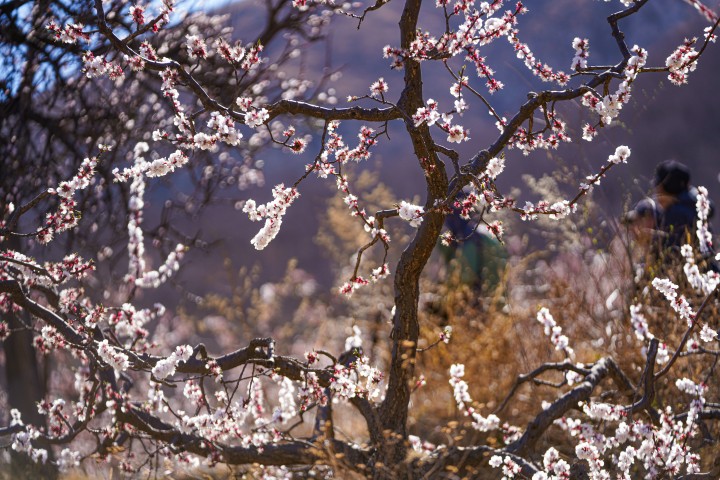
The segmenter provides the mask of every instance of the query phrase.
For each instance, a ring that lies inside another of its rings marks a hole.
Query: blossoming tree
[[[435,446],[408,433],[412,392],[421,381],[415,366],[419,337],[418,308],[420,275],[438,241],[457,241],[442,230],[445,217],[453,211],[484,226],[500,239],[504,230],[493,214],[506,209],[526,219],[571,217],[582,197],[632,154],[629,147],[617,145],[597,171],[580,180],[576,196],[562,201],[519,204],[499,191],[494,180],[504,171],[506,152],[555,149],[572,140],[558,105],[578,100],[593,120],[578,127],[584,141],[592,141],[600,129],[615,122],[641,74],[663,75],[682,86],[715,36],[718,17],[698,1],[689,1],[710,23],[699,39],[685,40],[660,64],[641,46],[627,44],[621,26],[632,16],[641,16],[648,0],[622,0],[606,20],[617,49],[613,65],[594,65],[588,39],[576,38],[568,48],[569,74],[540,61],[522,39],[521,18],[531,14],[523,3],[438,0],[432,11],[419,0],[405,0],[399,20],[398,42],[379,51],[402,76],[403,89],[394,93],[383,76],[340,106],[297,94],[302,83],[280,81],[282,68],[264,68],[292,53],[270,52],[281,57],[266,59],[263,41],[235,44],[226,32],[190,28],[184,36],[156,40],[173,22],[174,6],[171,0],[143,5],[95,0],[85,26],[70,18],[48,19],[43,28],[60,44],[76,45],[85,78],[108,78],[102,88],[116,88],[112,81],[141,74],[156,74],[159,99],[169,106],[145,135],[126,145],[93,144],[96,153],[83,161],[78,171],[21,204],[7,203],[0,230],[4,242],[26,237],[50,246],[33,251],[46,256],[57,237],[86,228],[75,198],[97,185],[97,172],[111,150],[127,152],[131,161],[112,170],[113,181],[127,187],[127,270],[122,279],[128,302],[105,306],[82,289],[98,263],[71,253],[59,261],[42,261],[4,243],[0,259],[0,308],[7,315],[22,311],[32,316],[19,328],[33,332],[37,349],[51,354],[68,353],[75,376],[74,395],[63,398],[51,392],[37,406],[47,425],[33,424],[14,409],[0,433],[15,451],[66,470],[91,457],[122,458],[121,468],[129,472],[156,465],[158,456],[167,460],[162,469],[197,468],[200,464],[265,465],[267,475],[291,475],[290,466],[305,475],[347,471],[374,478],[441,477],[448,472],[527,478],[632,478],[636,473],[653,478],[714,476],[718,471],[701,472],[701,448],[693,441],[704,419],[718,419],[718,409],[706,401],[708,386],[702,379],[678,379],[676,385],[689,401],[658,406],[655,396],[655,382],[669,375],[696,330],[704,342],[715,342],[718,334],[703,313],[714,298],[719,275],[701,271],[692,245],[682,247],[688,281],[706,300],[694,306],[669,279],[657,278],[652,283],[688,327],[679,345],[665,345],[650,332],[639,304],[633,308],[630,321],[645,349],[646,363],[641,378],[635,379],[608,356],[589,363],[576,363],[571,342],[546,308],[536,317],[565,361],[545,364],[519,378],[507,401],[522,383],[536,380],[548,370],[563,373],[566,387],[525,426],[512,426],[473,405],[463,364],[452,365],[448,377],[458,408],[479,432],[502,431],[505,445]],[[363,353],[360,331],[348,338],[344,352],[310,351],[302,358],[287,357],[272,338],[247,339],[247,346],[212,357],[203,344],[158,348],[146,328],[164,313],[165,307],[139,308],[132,301],[135,290],[158,288],[176,273],[189,247],[174,242],[158,269],[150,269],[146,260],[143,220],[145,186],[159,177],[169,180],[192,166],[196,153],[245,148],[265,142],[277,145],[290,154],[314,153],[301,177],[273,187],[271,201],[244,200],[243,213],[261,225],[251,244],[260,251],[281,234],[283,221],[311,177],[334,180],[352,215],[369,234],[339,295],[349,295],[372,282],[394,281],[390,363],[383,373]],[[426,186],[422,206],[405,201],[368,214],[348,182],[348,163],[365,161],[382,143],[391,123],[403,126]],[[493,107],[492,97],[504,88],[483,52],[493,42],[507,40],[519,61],[545,86],[506,116]],[[268,4],[272,12],[286,11],[310,25],[322,25],[331,15],[362,29],[388,1],[365,6],[298,0]],[[498,130],[495,139],[465,159],[451,145],[474,141],[463,121],[471,111],[493,116]],[[332,403],[347,402],[364,418],[368,439],[360,445],[335,436]],[[423,85],[423,69],[431,63],[445,68],[453,105],[441,105]],[[576,440],[575,458],[563,458],[555,447],[540,449],[540,439],[555,424]],[[711,252],[706,191],[698,197],[698,245],[705,256]],[[407,245],[395,246],[385,226],[390,222],[408,222],[415,232]],[[594,394],[603,382],[611,382],[626,395],[621,403],[598,402]],[[316,421],[309,436],[293,436],[291,426],[313,410]],[[50,201],[56,207],[29,231],[24,216]],[[362,254],[378,248],[384,260],[369,266]],[[205,67],[222,64],[222,90]],[[439,17],[439,31],[422,30],[426,15]],[[388,250],[403,248],[397,265],[387,264]],[[341,123],[357,130],[357,142],[344,137]],[[266,398],[262,384],[276,384],[274,398]],[[17,334],[1,321],[0,338]],[[697,352],[717,358],[717,351],[698,347]],[[450,341],[450,328],[438,333],[441,341]]]

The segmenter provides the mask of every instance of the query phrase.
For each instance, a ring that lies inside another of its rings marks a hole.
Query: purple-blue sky
[[[716,93],[716,74],[720,69],[720,45],[712,45],[689,78],[689,86],[675,87],[661,74],[647,75],[638,80],[630,104],[625,106],[618,121],[599,135],[591,144],[579,140],[579,129],[589,117],[587,110],[577,105],[569,105],[561,110],[569,124],[571,135],[579,141],[550,153],[542,151],[525,158],[517,151],[508,151],[507,168],[497,184],[504,191],[523,186],[521,174],[552,174],[566,167],[577,167],[581,178],[597,171],[619,144],[629,145],[633,152],[628,164],[614,168],[595,192],[595,199],[606,207],[608,218],[618,218],[627,204],[639,200],[649,189],[654,166],[662,159],[676,158],[688,164],[693,173],[693,183],[707,185],[716,203],[720,199],[719,166],[716,153],[720,150],[720,98]],[[557,0],[550,2],[528,2],[529,13],[519,18],[520,40],[528,43],[538,58],[559,70],[568,70],[573,56],[572,39],[576,36],[589,37],[591,61],[603,64],[618,61],[618,51],[604,17],[622,7],[620,2]],[[399,45],[397,25],[402,2],[395,0],[378,11],[371,12],[359,31],[353,18],[335,17],[330,38],[333,66],[342,68],[343,76],[333,86],[342,105],[346,95],[362,95],[379,76],[390,84],[389,98],[396,100],[401,90],[402,72],[389,70],[389,60],[382,58],[381,49],[386,44]],[[323,211],[326,199],[334,193],[334,182],[313,179],[301,186],[302,197],[291,207],[279,236],[262,252],[250,251],[249,241],[259,228],[258,224],[249,222],[241,212],[234,212],[236,229],[214,228],[217,222],[209,221],[205,233],[221,237],[240,262],[251,264],[257,262],[279,275],[290,255],[300,257],[300,268],[317,269],[322,254],[312,242],[317,230],[317,217]],[[686,37],[701,35],[706,22],[693,8],[678,0],[659,0],[648,3],[639,14],[620,24],[630,45],[637,44],[649,50],[649,66],[661,66],[670,52]],[[424,193],[421,174],[398,125],[390,129],[392,141],[382,143],[368,164],[382,173],[382,181],[392,187],[398,198],[410,199]],[[535,78],[515,56],[509,43],[502,39],[486,49],[487,59],[506,88],[489,98],[497,110],[508,117],[518,110],[528,91],[548,88]],[[272,184],[295,180],[310,157],[303,159],[274,151],[267,154],[267,186],[250,193],[259,201],[268,201]],[[461,122],[470,129],[472,139],[458,148],[464,159],[489,145],[498,133],[492,121],[477,103]],[[428,64],[424,64],[425,98],[434,98],[449,109],[453,102],[449,92],[450,78],[440,65]],[[220,2],[228,5],[219,10],[234,12],[235,30],[245,42],[260,28],[250,2]],[[431,29],[437,21],[434,2],[427,2],[427,7],[420,26]],[[322,69],[325,56],[318,54],[308,71]],[[360,124],[348,124],[345,133],[352,140]],[[313,156],[317,146],[312,142],[307,151]],[[324,265],[318,273],[324,277],[330,273]],[[483,82],[476,79],[474,85],[483,90]]]

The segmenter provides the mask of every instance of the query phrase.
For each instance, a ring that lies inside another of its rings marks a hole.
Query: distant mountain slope
[[[507,192],[511,186],[521,186],[520,173],[552,173],[560,163],[578,165],[583,175],[597,171],[617,144],[628,144],[633,151],[629,164],[615,169],[595,192],[595,198],[606,206],[609,215],[619,216],[628,194],[636,201],[650,188],[649,181],[657,161],[672,157],[685,161],[693,171],[694,183],[707,185],[716,203],[720,204],[720,186],[718,182],[720,142],[720,97],[715,92],[716,76],[720,69],[720,45],[711,45],[685,87],[675,87],[661,74],[647,75],[639,80],[632,100],[622,113],[618,124],[608,128],[591,144],[580,140],[578,130],[588,113],[580,107],[565,113],[578,142],[570,146],[563,145],[550,159],[545,151],[524,157],[515,150],[508,153],[507,167],[498,184]],[[249,241],[259,226],[247,221],[241,212],[217,212],[221,220],[209,219],[207,234],[217,234],[234,247],[228,252],[241,263],[261,263],[270,277],[281,274],[287,258],[294,256],[300,258],[300,266],[316,273],[325,284],[331,278],[328,266],[318,261],[319,250],[312,243],[326,199],[334,193],[334,186],[319,179],[302,184],[303,197],[291,208],[278,238],[263,252],[251,252]],[[573,54],[571,42],[575,36],[589,37],[591,58],[600,62],[618,58],[605,16],[620,8],[619,2],[579,2],[575,0],[556,0],[551,2],[529,2],[530,12],[519,19],[520,38],[529,44],[538,58],[557,69],[568,70]],[[333,20],[330,39],[332,67],[342,67],[343,76],[334,86],[341,105],[347,95],[363,95],[373,81],[382,76],[390,85],[389,98],[396,99],[401,91],[402,72],[390,71],[388,59],[382,59],[381,50],[385,44],[398,45],[397,24],[402,3],[397,0],[370,14],[359,30],[355,19],[337,16]],[[661,66],[670,52],[677,46],[667,40],[700,35],[706,24],[692,8],[680,1],[649,2],[641,14],[622,24],[629,44],[638,43],[650,52],[649,66]],[[510,45],[502,39],[487,49],[488,61],[506,88],[489,98],[500,112],[508,116],[515,112],[528,91],[546,88],[515,58]],[[380,168],[383,181],[391,186],[400,199],[424,193],[420,176],[398,125],[390,143],[383,139],[368,165]],[[308,160],[272,151],[266,155],[267,186],[251,193],[259,200],[268,199],[271,185],[295,180]],[[486,146],[497,134],[496,128],[478,105],[462,121],[470,130],[472,139],[458,148],[465,159]],[[450,77],[440,64],[425,63],[424,71],[425,98],[434,98],[448,108],[452,104],[449,92]],[[239,2],[222,8],[229,14],[235,30],[250,38],[261,26],[256,23],[258,3]],[[320,72],[325,64],[325,52],[318,50],[308,60],[307,72]],[[353,140],[359,125],[348,122],[345,132]],[[426,18],[433,18],[434,2],[427,2]],[[238,228],[229,231],[224,226],[229,221]],[[308,149],[313,155],[317,147],[313,142]],[[482,82],[475,81],[482,92]]]

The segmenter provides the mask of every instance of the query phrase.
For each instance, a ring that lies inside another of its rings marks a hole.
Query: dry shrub
[[[466,284],[455,260],[448,264],[439,255],[429,264],[421,285],[421,351],[417,358],[417,379],[424,377],[425,385],[417,388],[413,394],[409,425],[411,432],[438,444],[457,445],[480,443],[501,447],[503,434],[475,432],[458,411],[448,379],[451,364],[463,363],[475,408],[483,415],[494,413],[509,424],[524,428],[542,409],[543,402],[551,402],[570,388],[561,373],[545,373],[539,383],[527,382],[521,385],[503,408],[499,409],[518,378],[547,362],[562,362],[566,356],[555,350],[535,316],[541,306],[548,307],[575,351],[575,363],[594,362],[603,357],[611,356],[636,385],[646,365],[641,343],[636,337],[630,321],[629,305],[641,304],[651,331],[673,351],[687,327],[649,283],[656,275],[670,277],[687,295],[691,292],[679,261],[650,256],[646,247],[636,245],[624,227],[608,218],[590,199],[572,221],[558,222],[542,219],[528,228],[507,217],[508,231],[518,233],[505,239],[506,261],[493,284],[481,287]],[[257,286],[257,271],[227,267],[231,296],[213,296],[203,299],[204,318],[194,322],[218,338],[246,338],[272,334],[283,354],[300,354],[322,345],[337,357],[353,325],[359,325],[365,336],[364,350],[374,365],[384,368],[388,363],[393,286],[389,280],[360,289],[349,299],[322,290],[315,284],[308,290],[311,277],[291,261],[282,281]],[[369,238],[340,198],[330,200],[316,241],[323,254],[342,266],[336,273],[336,286],[350,278],[357,251]],[[714,366],[692,354],[677,361],[672,374],[657,383],[657,405],[681,406],[684,401],[668,377],[701,380],[715,373]],[[393,202],[392,192],[368,172],[359,172],[351,190],[360,192],[361,202],[369,210]],[[336,404],[335,427],[338,436],[360,443],[368,441],[365,423],[351,406]],[[575,446],[560,428],[550,428],[537,451],[551,445],[571,457]],[[633,402],[610,380],[603,381],[594,398],[628,404]],[[552,198],[560,189],[554,180],[547,178],[529,183],[534,191]],[[400,244],[413,232],[404,225],[388,224],[392,239]],[[382,260],[382,248],[367,251],[361,269],[371,269]],[[293,433],[310,432],[315,414],[311,410]],[[449,344],[437,343],[444,326],[451,325],[454,331]],[[705,320],[718,318],[716,304],[707,310]],[[719,402],[719,392],[708,392],[708,402]],[[703,298],[689,294],[695,307]],[[242,469],[243,474],[254,475],[260,473]]]
[[[630,319],[630,305],[641,304],[651,333],[668,346],[671,356],[688,326],[670,307],[667,300],[650,285],[654,276],[667,277],[679,285],[696,310],[705,296],[693,293],[685,278],[679,256],[669,253],[659,258],[635,242],[622,225],[603,220],[600,209],[588,200],[577,222],[538,221],[537,228],[547,241],[545,248],[530,248],[528,244],[538,244],[520,236],[508,238],[506,244],[511,254],[503,273],[503,280],[494,290],[478,296],[477,289],[461,283],[451,268],[435,268],[436,276],[426,277],[422,287],[427,301],[422,316],[422,336],[425,346],[435,343],[444,325],[451,325],[454,333],[449,343],[419,354],[417,373],[425,376],[427,384],[416,391],[413,403],[411,426],[416,435],[446,444],[471,444],[481,440],[492,446],[502,442],[502,437],[472,431],[458,411],[448,382],[450,365],[463,363],[475,408],[484,416],[494,412],[504,421],[522,428],[541,411],[543,402],[551,402],[569,389],[562,374],[552,372],[541,375],[542,383],[525,382],[503,408],[499,409],[519,375],[527,374],[545,362],[562,362],[565,356],[554,349],[535,316],[541,306],[548,308],[574,348],[576,363],[594,362],[603,357],[612,357],[637,386],[646,365],[643,343],[636,338]],[[673,380],[685,377],[710,384],[710,377],[717,375],[712,358],[684,353],[669,375],[657,381],[656,405],[682,411],[689,399],[678,392]],[[612,380],[604,380],[593,399],[628,405],[639,398],[629,398]],[[572,457],[574,445],[560,428],[550,428],[538,449],[540,453],[551,445]],[[718,304],[711,302],[701,319],[717,329]],[[717,427],[704,425],[705,438],[690,440],[699,443],[718,437]],[[719,402],[720,391],[708,392],[708,402]],[[708,469],[713,459],[705,458]],[[600,230],[590,225],[605,225]]]

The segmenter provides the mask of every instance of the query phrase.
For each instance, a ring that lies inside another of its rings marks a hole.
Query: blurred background
[[[301,196],[290,208],[278,237],[262,252],[249,244],[260,227],[241,212],[245,199],[268,202],[274,185],[298,180],[319,150],[317,124],[298,124],[299,130],[313,137],[304,155],[291,155],[258,133],[240,148],[194,154],[187,170],[147,184],[145,221],[147,260],[155,269],[178,241],[190,246],[179,273],[159,291],[128,291],[115,287],[127,272],[127,186],[113,183],[112,168],[131,166],[133,148],[171,117],[160,100],[157,75],[137,73],[115,83],[83,77],[78,60],[81,48],[42,42],[42,27],[51,15],[93,15],[90,2],[56,2],[43,11],[40,2],[5,2],[0,8],[1,54],[0,213],[27,201],[48,186],[70,177],[85,156],[97,154],[96,143],[114,143],[114,152],[103,159],[97,184],[78,205],[83,214],[78,233],[65,233],[49,250],[25,240],[8,246],[59,259],[70,250],[98,260],[98,274],[83,286],[90,295],[113,305],[132,299],[138,306],[163,302],[170,312],[151,327],[160,346],[205,341],[213,353],[233,350],[254,336],[274,335],[280,352],[299,354],[317,347],[339,353],[354,324],[361,327],[372,362],[382,366],[386,359],[393,294],[391,279],[360,290],[351,298],[340,298],[336,289],[350,277],[356,251],[368,238],[339,195],[334,180],[310,178],[299,186]],[[720,198],[720,98],[716,93],[720,51],[711,44],[684,87],[673,86],[663,74],[641,74],[619,118],[591,143],[581,140],[581,125],[594,120],[579,103],[558,107],[574,143],[524,156],[516,150],[507,151],[505,172],[496,181],[500,191],[520,202],[572,198],[583,178],[598,171],[619,144],[633,150],[628,163],[614,167],[567,221],[524,222],[503,212],[496,217],[506,223],[506,241],[489,252],[480,281],[468,284],[458,263],[439,250],[428,266],[421,297],[423,347],[435,343],[442,328],[449,324],[461,335],[419,357],[420,370],[427,376],[428,388],[419,392],[412,422],[417,432],[447,443],[450,433],[435,427],[437,417],[452,419],[457,414],[447,382],[447,367],[462,361],[482,380],[471,387],[485,414],[497,408],[515,376],[549,359],[559,360],[534,317],[540,304],[552,309],[582,360],[591,361],[609,353],[636,374],[644,363],[627,317],[629,304],[655,301],[647,287],[644,260],[619,220],[639,200],[652,192],[651,181],[656,163],[673,157],[689,165],[693,184],[706,186],[716,205]],[[263,37],[268,62],[242,85],[249,91],[259,84],[270,102],[292,91],[292,98],[344,106],[348,95],[365,95],[380,76],[391,86],[387,98],[397,100],[402,88],[402,72],[391,70],[381,48],[399,45],[397,26],[402,4],[392,2],[367,16],[359,29],[357,19],[318,12],[296,13],[288,1],[256,2],[248,0],[181,3],[192,21],[171,26],[157,41],[161,54],[188,60],[180,42],[193,31],[250,44]],[[619,2],[554,1],[529,3],[529,12],[518,19],[519,38],[530,46],[538,59],[558,70],[569,71],[574,37],[589,38],[591,64],[615,64],[619,55],[605,18],[621,7]],[[348,168],[350,187],[370,214],[402,200],[424,203],[424,181],[401,124],[391,125],[366,162]],[[701,36],[707,22],[688,4],[675,0],[657,0],[620,25],[629,45],[636,44],[649,50],[648,66],[660,66],[685,37]],[[483,51],[505,89],[488,97],[499,114],[511,118],[530,92],[547,88],[516,58],[511,45],[501,39]],[[470,140],[457,147],[464,161],[491,144],[499,132],[478,102],[459,121],[470,131]],[[442,65],[423,64],[425,98],[438,100],[441,110],[451,110],[450,77]],[[229,72],[212,63],[196,72],[211,94],[234,101],[236,91],[226,88]],[[526,420],[554,390],[536,386],[506,413],[517,422]],[[404,221],[390,220],[390,267],[414,232]],[[647,312],[653,331],[669,342],[683,331],[654,306]],[[59,387],[69,380],[44,357],[36,373],[46,387]],[[427,2],[420,27],[441,34],[433,2]],[[339,130],[353,146],[360,122],[344,122]],[[14,377],[7,345],[0,355],[6,367],[5,383]],[[373,269],[383,254],[372,250],[363,264]],[[168,155],[167,147],[149,142],[156,155]],[[122,2],[107,2],[109,11],[124,12]],[[342,428],[358,436],[351,415]],[[30,231],[46,210],[21,226]],[[10,402],[1,389],[0,412]],[[282,117],[276,131],[295,120]],[[686,364],[688,374],[698,367]]]

